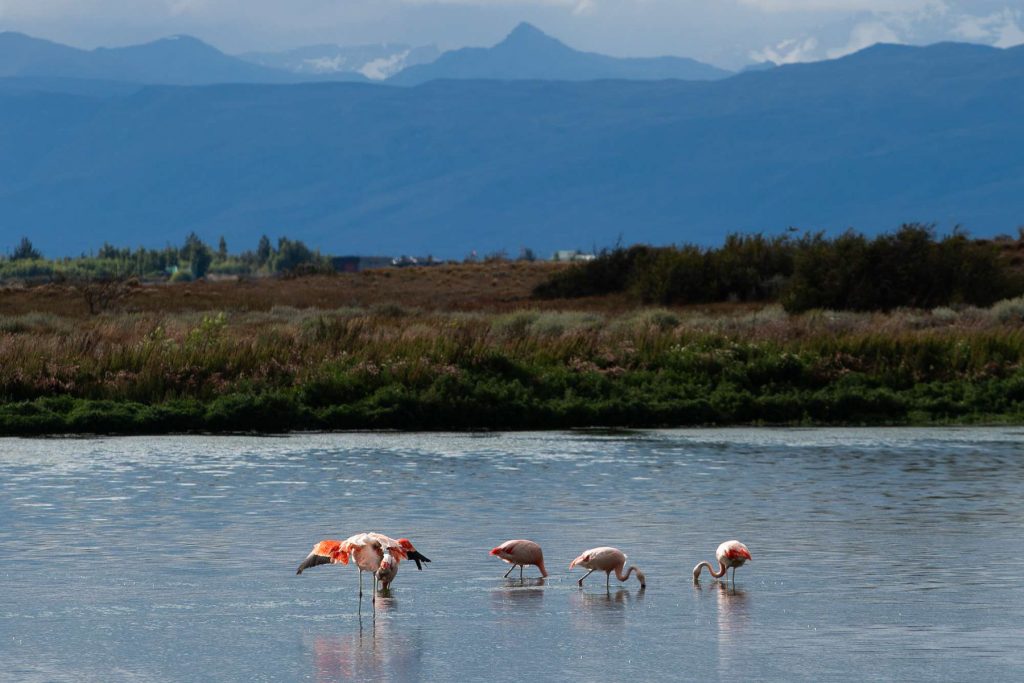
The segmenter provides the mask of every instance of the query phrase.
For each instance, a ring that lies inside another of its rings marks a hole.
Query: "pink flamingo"
[[[503,561],[512,565],[504,577],[508,576],[517,565],[520,569],[520,578],[523,579],[523,569],[525,565],[536,565],[542,576],[547,578],[548,574],[544,565],[543,553],[540,545],[532,541],[523,539],[507,540],[490,551],[490,555],[496,556]]]
[[[386,590],[397,574],[399,562],[404,559],[411,559],[416,562],[418,568],[422,569],[421,562],[431,562],[428,558],[418,553],[409,540],[404,538],[396,540],[379,533],[370,532],[353,535],[344,541],[332,540],[319,541],[298,568],[296,573],[300,574],[306,569],[324,564],[348,564],[350,559],[354,560],[359,572],[359,596],[362,597],[362,575],[364,571],[371,572],[375,578],[373,586],[373,599],[376,600],[378,580]]]
[[[735,583],[735,569],[748,561],[752,561],[752,557],[747,547],[738,540],[730,540],[719,545],[716,551],[716,558],[720,566],[716,571],[709,562],[703,561],[694,567],[693,574],[694,581],[698,583],[702,568],[707,567],[712,577],[717,579],[725,575],[729,568],[733,569],[732,579]]]
[[[391,554],[385,550],[380,566],[375,574],[376,579],[380,584],[381,590],[388,590],[398,572],[400,560],[399,556]],[[387,538],[380,534],[373,534],[387,540],[382,548],[390,548],[397,544],[405,553],[406,558],[415,562],[418,570],[422,570],[422,563],[428,563],[432,561],[418,552],[407,538],[401,538],[396,540]]]
[[[578,585],[582,587],[584,579],[597,570],[604,571],[606,575],[606,589],[610,587],[610,575],[613,570],[619,581],[625,582],[634,571],[642,589],[646,587],[645,574],[635,565],[629,567],[625,574],[622,573],[627,557],[622,551],[612,547],[599,547],[586,551],[572,561],[569,566],[570,572],[574,567],[579,566],[591,570],[578,581]]]

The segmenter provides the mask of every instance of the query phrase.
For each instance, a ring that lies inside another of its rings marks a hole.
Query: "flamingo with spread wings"
[[[300,574],[306,569],[324,564],[348,564],[352,559],[359,570],[359,596],[362,597],[362,575],[364,571],[374,574],[373,599],[376,600],[378,580],[386,590],[397,574],[400,560],[410,559],[417,563],[417,569],[422,569],[422,563],[431,561],[418,552],[409,540],[405,538],[397,540],[375,532],[368,532],[354,535],[343,541],[329,539],[318,542],[298,568],[296,574]]]

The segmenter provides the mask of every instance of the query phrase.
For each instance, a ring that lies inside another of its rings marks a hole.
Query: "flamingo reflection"
[[[490,593],[493,610],[507,610],[513,612],[518,612],[523,610],[536,611],[543,605],[545,579],[539,577],[538,579],[506,580],[503,585]]]
[[[326,635],[316,637],[312,644],[314,678],[319,683],[350,680],[416,680],[422,671],[422,648],[417,631],[396,630],[389,619],[367,620],[366,626],[360,618],[358,631],[343,635]],[[378,599],[378,610],[394,609],[394,601],[387,599]]]
[[[620,588],[615,591],[597,592],[578,592],[570,593],[569,598],[572,606],[573,620],[575,625],[582,629],[588,629],[611,624],[620,625],[625,623],[628,606],[639,605],[644,600],[645,592],[642,588],[632,592],[625,588]]]

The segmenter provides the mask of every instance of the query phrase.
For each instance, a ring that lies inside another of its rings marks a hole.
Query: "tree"
[[[26,237],[22,237],[20,242],[10,257],[11,261],[18,260],[37,260],[42,259],[42,255],[39,251],[35,249],[30,240]]]
[[[272,249],[270,239],[264,234],[260,239],[257,250],[257,261],[260,266],[264,265],[269,261],[272,254]]]
[[[195,278],[201,278],[206,275],[213,260],[213,255],[209,248],[202,244],[202,247],[197,249],[193,252],[190,264],[190,270]]]
[[[273,271],[278,272],[294,271],[298,266],[315,262],[318,257],[303,242],[283,237],[279,239],[277,253],[273,263]]]
[[[224,236],[221,236],[219,240],[216,260],[219,262],[223,262],[227,260],[228,256],[227,245]]]
[[[213,255],[209,247],[193,232],[187,236],[184,246],[180,249],[180,257],[182,261],[187,261],[193,277],[198,278],[204,277],[208,270],[213,260]]]

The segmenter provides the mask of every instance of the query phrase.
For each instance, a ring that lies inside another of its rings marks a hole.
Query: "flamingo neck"
[[[544,565],[543,560],[541,560],[536,565],[541,573],[542,577],[546,578],[548,575],[548,573]]]
[[[719,563],[719,567],[716,571],[710,562],[707,561],[703,561],[694,568],[694,579],[698,579],[702,568],[706,567],[713,578],[720,578],[726,573],[727,569],[722,563]]]
[[[635,565],[630,567],[624,574],[622,571],[622,566],[615,567],[615,574],[617,579],[622,582],[626,582],[632,573],[636,573],[638,581],[640,582],[641,586],[645,586],[645,578],[643,573]]]

